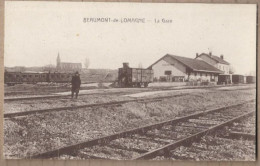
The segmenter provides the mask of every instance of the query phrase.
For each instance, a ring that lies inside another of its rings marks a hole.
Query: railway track
[[[153,159],[158,160],[172,159],[175,160],[220,160],[224,161],[229,160],[241,160],[254,161],[256,156],[255,151],[256,153],[256,128],[255,130],[256,122],[256,114],[247,118],[243,118],[220,130],[215,133],[203,136],[201,140],[197,142],[193,142],[191,146],[183,146],[173,150],[171,150],[167,156],[159,156]],[[231,155],[234,159],[229,159]]]
[[[7,113],[4,114],[4,118],[9,118],[21,116],[25,116],[27,115],[45,113],[54,111],[73,110],[81,108],[86,108],[101,107],[114,106],[132,102],[151,102],[162,101],[160,100],[176,97],[187,95],[190,93],[181,93],[183,94],[164,96],[160,97],[148,98],[130,99],[128,100],[109,102],[92,104],[88,104],[76,106],[60,107],[46,109],[42,109],[26,111],[19,112]]]
[[[54,98],[52,99],[63,98],[67,98],[71,96],[71,94],[68,94],[64,95],[49,95],[37,96],[23,97],[7,98],[4,99],[5,102],[14,101],[29,100],[35,100],[46,99],[50,99]],[[99,94],[103,94],[101,93],[90,93],[92,94],[88,93],[90,94],[81,94],[78,96],[94,95]],[[117,94],[121,94],[124,92],[110,92],[109,95]]]
[[[50,112],[54,111],[73,110],[83,108],[89,108],[111,106],[121,105],[126,103],[135,102],[152,102],[161,101],[164,99],[165,99],[182,96],[187,95],[192,95],[191,93],[187,92],[188,93],[184,93],[175,95],[170,95],[158,97],[150,98],[145,98],[131,99],[120,101],[109,102],[92,104],[87,104],[75,106],[60,107],[52,108],[31,110],[18,112],[5,113],[4,116],[4,118],[9,118],[21,116],[24,116],[32,114],[37,114]],[[233,91],[235,90],[231,90],[229,91]],[[226,89],[225,90],[226,92]]]
[[[23,97],[5,98],[4,101],[6,102],[13,101],[30,100],[50,99],[52,98],[56,99],[57,98],[66,98],[72,95],[68,94],[65,94],[67,95],[49,95],[37,96]],[[142,92],[159,91],[176,90],[194,89],[215,89],[223,87],[226,87],[224,86],[211,86],[205,86],[201,87],[191,87],[178,89],[177,87],[176,89],[170,88],[152,88],[151,90],[143,91]],[[224,89],[220,91],[227,91],[242,90],[255,89],[255,87],[247,87],[249,88],[233,89]],[[103,94],[100,92],[96,93],[82,94],[79,94],[79,96],[90,95],[99,94]],[[106,94],[121,94],[125,92],[123,92],[110,92]],[[235,87],[240,85],[236,85],[234,86],[227,86],[230,87]],[[104,92],[105,94],[107,93],[105,92]]]
[[[229,128],[228,135],[222,135],[222,137],[226,138],[235,139],[239,139],[241,138],[249,140],[255,140],[256,126],[256,117],[255,115],[253,116],[248,118],[244,120],[238,121],[240,122],[235,123],[231,126]]]
[[[31,156],[26,157],[29,158],[56,158],[64,156],[74,156],[87,159],[132,159],[136,160],[143,159],[151,159],[158,156],[167,156],[169,151],[183,145],[187,146],[188,145],[195,141],[199,141],[202,136],[216,131],[226,126],[232,125],[235,122],[247,117],[254,115],[256,111],[237,111],[237,109],[245,104],[251,104],[256,100],[250,100],[241,103],[204,111],[190,115],[169,120],[151,125],[145,126],[103,137],[84,142],[68,146],[62,148]]]

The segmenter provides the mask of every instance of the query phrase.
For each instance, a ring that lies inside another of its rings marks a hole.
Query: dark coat
[[[81,82],[80,77],[77,75],[73,76],[72,77],[71,83],[72,85],[72,89],[76,89],[80,88]]]

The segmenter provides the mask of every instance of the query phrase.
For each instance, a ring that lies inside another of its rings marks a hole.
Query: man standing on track
[[[76,99],[77,99],[81,83],[80,77],[78,72],[76,72],[75,75],[72,76],[71,85],[72,83],[71,94],[71,98],[75,97],[74,96],[74,93],[76,93]]]

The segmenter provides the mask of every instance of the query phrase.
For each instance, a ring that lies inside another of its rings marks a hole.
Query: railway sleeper
[[[180,139],[182,137],[184,136],[182,135],[188,135],[192,134],[188,131],[184,132],[181,132],[181,135],[179,131],[176,131],[173,127],[175,126],[172,126],[172,129],[171,130],[167,129],[168,130],[161,130],[163,131],[156,133],[151,132],[153,131],[149,131],[147,136],[153,137],[154,134],[157,137],[159,137],[163,139],[169,139],[173,141]]]
[[[136,101],[139,103],[145,103],[156,102],[160,102],[164,99],[149,99],[141,101]]]
[[[143,136],[141,136],[141,135],[136,137],[133,139],[139,140],[143,140],[141,141],[148,142],[146,141],[151,142],[158,144],[164,144],[165,145],[169,143],[169,141],[165,140],[163,140],[159,138],[156,139],[155,137],[147,137],[147,135]]]
[[[184,122],[180,124],[182,125],[180,126],[188,127],[192,127],[200,129],[208,129],[210,126],[211,125],[205,126],[205,124],[201,123],[194,123],[188,122]]]
[[[81,158],[88,159],[110,159],[106,157],[108,156],[106,155],[110,155],[106,153],[108,152],[101,151],[97,152],[80,151],[77,155],[81,157]]]
[[[206,129],[209,128],[204,126],[199,126],[185,125],[181,125],[181,127],[185,127],[190,128],[192,127],[196,129],[200,130],[203,129],[201,130]]]
[[[223,138],[232,139],[241,139],[241,138],[246,140],[255,141],[256,139],[256,135],[248,133],[238,132],[231,132],[226,136],[222,136]]]
[[[145,153],[149,151],[142,149],[141,149],[130,147],[124,146],[119,144],[115,144],[114,143],[107,145],[108,147],[113,148],[129,151],[133,151],[139,153]]]
[[[256,129],[255,131],[255,128],[249,128],[251,129],[247,128],[243,128],[231,127],[229,128],[230,132],[245,133],[252,133],[250,134],[255,133]]]
[[[199,119],[206,120],[208,119],[213,120],[224,119],[225,120],[233,118],[235,115],[231,114],[233,115],[228,114],[225,112],[221,112],[221,115],[216,115],[213,113],[214,114],[209,114],[199,118]]]
[[[172,153],[168,156],[165,157],[170,158],[176,160],[195,160],[193,158],[185,156],[176,155]]]
[[[209,114],[203,117],[211,119],[213,118],[214,119],[222,119],[223,118],[228,119],[234,117],[234,115],[232,114],[229,113],[231,112],[224,111],[220,112]]]
[[[75,157],[79,157],[83,159],[106,159],[106,158],[98,156],[91,154],[89,154],[85,152],[81,152],[77,154],[76,153]]]
[[[187,126],[177,125],[179,126],[174,126],[174,131],[181,132],[185,132],[185,135],[187,133],[192,134],[202,131],[201,129],[188,126],[186,127]]]
[[[147,137],[154,138],[152,139],[157,138],[162,139],[164,140],[168,140],[166,141],[170,140],[173,141],[178,139],[178,133],[176,132],[159,133],[154,133],[148,132],[150,133],[146,133],[145,136]]]
[[[211,120],[207,118],[201,117],[203,118],[195,119],[189,119],[189,123],[190,122],[200,123],[204,125],[209,125],[213,126],[217,124],[220,124],[221,122],[222,121],[217,121]]]

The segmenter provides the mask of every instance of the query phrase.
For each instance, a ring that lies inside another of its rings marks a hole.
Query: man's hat
[[[75,74],[79,74],[77,70],[75,73]]]

